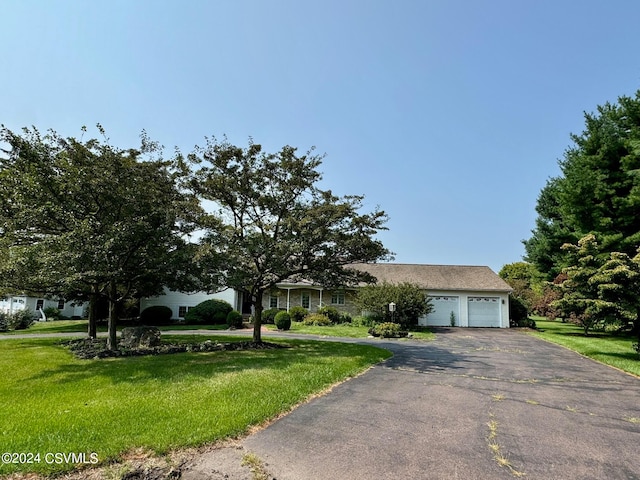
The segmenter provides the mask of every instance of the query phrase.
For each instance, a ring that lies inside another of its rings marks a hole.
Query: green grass
[[[33,323],[28,329],[5,332],[0,332],[0,335],[42,334],[59,333],[83,333],[88,331],[88,320],[57,320],[56,321],[40,322]],[[226,325],[171,325],[158,327],[161,331],[174,330],[225,330],[229,327]],[[97,328],[98,332],[106,332],[107,328],[105,324],[101,324]],[[127,325],[119,325],[116,329],[119,331]]]
[[[368,331],[370,327],[353,326],[349,324],[344,324],[325,326],[307,326],[300,322],[292,322],[290,332],[300,334],[306,334],[333,337],[356,338],[367,338],[369,335]],[[412,338],[423,340],[432,340],[436,337],[432,332],[425,329],[424,331],[417,331],[411,332]],[[267,325],[267,329],[274,331],[278,329],[274,325]]]
[[[0,464],[0,475],[16,471],[52,474],[72,469],[73,465],[44,463],[46,452],[96,452],[101,463],[114,459],[135,448],[149,449],[160,454],[172,449],[199,445],[244,433],[250,426],[262,423],[293,407],[310,396],[390,356],[390,352],[370,346],[295,340],[275,340],[293,347],[288,349],[191,353],[145,357],[114,358],[103,360],[77,360],[54,339],[6,339],[1,343],[0,370],[0,442],[2,452],[29,452],[41,454],[42,462],[26,465]],[[175,341],[229,339],[215,336],[167,336],[166,340]]]
[[[27,330],[18,330],[6,332],[1,332],[0,335],[13,335],[51,333],[87,332],[88,326],[87,320],[57,320],[59,321],[37,322],[33,323]],[[103,329],[98,331],[106,331],[106,328]]]
[[[325,326],[306,326],[299,322],[293,322],[290,331],[294,333],[333,337],[358,338],[365,338],[369,336],[367,327],[359,327],[348,324]],[[68,333],[73,332],[82,333],[87,332],[88,324],[87,320],[62,320],[47,322],[36,322],[28,329],[0,333],[0,335],[38,334]],[[157,327],[162,331],[178,330],[210,330],[215,331],[228,329],[227,325],[170,325]],[[431,331],[426,329],[411,332],[412,338],[422,340],[432,340],[436,337]],[[98,332],[107,332],[106,326],[98,325]],[[265,325],[268,329],[273,331],[277,330],[275,325]],[[125,326],[118,326],[117,330],[121,330]],[[251,334],[251,330],[247,329],[247,335]]]
[[[582,328],[573,324],[546,320],[541,317],[534,317],[538,331],[532,331],[531,334],[557,344],[562,345],[583,355],[603,363],[636,375],[640,375],[640,357],[631,345],[638,342],[637,338],[601,332],[590,332],[588,336],[585,336]]]

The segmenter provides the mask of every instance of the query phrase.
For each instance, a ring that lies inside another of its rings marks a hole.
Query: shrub
[[[324,306],[318,309],[317,313],[325,316],[333,323],[340,323],[341,315],[339,311],[334,307],[328,306]]]
[[[325,315],[318,313],[313,313],[306,316],[303,320],[302,324],[309,326],[328,326],[332,324],[331,320]]]
[[[376,322],[376,318],[373,316],[361,315],[363,316],[357,316],[352,319],[351,324],[353,326],[357,326],[372,327]]]
[[[227,316],[234,308],[226,301],[214,299],[210,299],[202,302],[190,309],[185,316],[185,323],[192,324],[226,324]]]
[[[360,311],[370,312],[384,322],[392,322],[399,323],[404,330],[418,325],[419,318],[433,311],[433,306],[431,301],[427,296],[422,286],[410,283],[391,284],[385,282],[378,284],[365,286],[358,290],[354,302]],[[396,303],[395,312],[389,312],[389,303]]]
[[[525,327],[529,326],[528,312],[526,306],[522,300],[518,297],[510,296],[509,299],[510,327]]]
[[[274,321],[275,324],[279,330],[289,330],[291,326],[291,318],[290,314],[285,311],[281,311],[276,314]]]
[[[0,332],[6,332],[8,329],[8,321],[7,314],[3,312],[0,312]]]
[[[7,330],[18,330],[27,329],[34,321],[33,313],[27,309],[18,310],[6,316],[7,320]]]
[[[157,306],[151,306],[144,309],[140,314],[140,322],[147,325],[165,325],[171,323],[172,311],[170,307],[164,306],[159,305]]]
[[[402,331],[400,325],[395,323],[389,322],[385,322],[375,325],[369,329],[369,334],[370,334],[376,337],[393,338],[406,337],[408,333],[407,331]]]
[[[282,310],[280,310],[276,308],[271,308],[273,309],[268,309],[263,311],[262,314],[262,323],[265,324],[274,324],[275,316]]]
[[[54,307],[46,307],[48,308],[44,308],[43,312],[45,316],[46,316],[48,320],[59,320],[61,316],[61,311],[58,309]]]
[[[351,323],[352,321],[352,315],[347,312],[341,312],[339,315],[339,322],[337,322],[342,324],[346,323]]]
[[[227,314],[227,318],[226,321],[229,328],[242,328],[243,326],[243,318],[241,313],[235,310],[233,310]]]
[[[289,311],[292,321],[301,322],[304,318],[306,316],[309,314],[308,310],[303,307],[299,306],[295,306],[291,308],[290,307]]]

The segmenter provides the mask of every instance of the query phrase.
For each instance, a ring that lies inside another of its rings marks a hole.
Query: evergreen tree
[[[640,92],[633,97],[620,97],[617,104],[606,104],[598,107],[596,113],[585,114],[585,130],[579,135],[571,135],[573,145],[566,151],[560,163],[562,175],[549,180],[539,196],[536,209],[538,216],[531,238],[525,241],[526,259],[532,263],[551,280],[569,264],[568,254],[560,248],[565,242],[575,244],[579,239],[590,233],[597,233],[602,252],[620,252],[633,256],[640,242],[640,181]]]

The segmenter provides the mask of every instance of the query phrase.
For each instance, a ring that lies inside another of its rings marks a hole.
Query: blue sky
[[[570,134],[583,131],[583,112],[624,95],[633,95],[640,87],[640,3],[635,0],[387,0],[270,0],[94,1],[6,0],[0,3],[0,122],[12,130],[33,124],[41,130],[52,128],[66,136],[79,136],[81,125],[103,124],[113,145],[135,147],[143,128],[170,153],[175,145],[187,153],[206,136],[228,137],[231,142],[245,147],[249,136],[272,152],[287,144],[305,151],[312,146],[324,154],[322,186],[340,194],[364,194],[368,210],[379,206],[389,214],[388,230],[379,236],[396,255],[396,262],[415,263],[488,265],[497,271],[506,263],[522,260],[522,241],[534,226],[536,198],[548,178],[559,173],[557,161],[570,144]]]

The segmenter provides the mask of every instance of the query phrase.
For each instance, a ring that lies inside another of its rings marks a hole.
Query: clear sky
[[[187,153],[206,136],[227,137],[231,142],[245,147],[249,136],[272,152],[287,144],[305,151],[312,146],[324,154],[322,186],[340,194],[364,194],[368,210],[378,205],[389,214],[388,230],[379,236],[401,263],[488,265],[497,271],[506,263],[522,260],[522,242],[534,227],[536,198],[548,178],[559,173],[557,161],[570,144],[570,133],[580,133],[584,127],[583,112],[624,95],[633,95],[640,87],[640,3],[636,0],[220,0],[2,0],[0,10],[0,123],[14,130],[32,124],[42,130],[52,128],[65,136],[79,136],[81,125],[103,124],[114,146],[136,147],[142,129],[172,152],[175,145]]]

